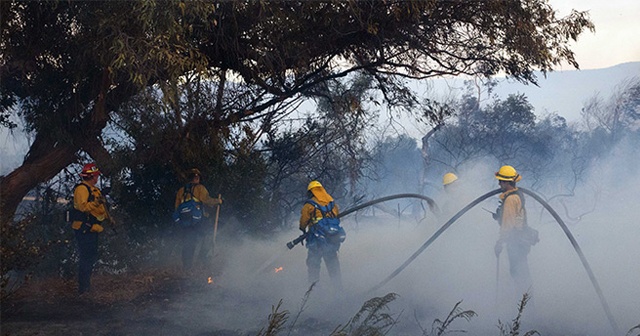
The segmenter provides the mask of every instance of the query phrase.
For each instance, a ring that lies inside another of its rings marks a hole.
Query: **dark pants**
[[[521,242],[507,242],[507,251],[509,262],[509,267],[510,273],[515,285],[516,293],[520,298],[526,292],[530,292],[532,284],[528,263],[527,256],[530,250],[530,246]]]
[[[79,256],[78,273],[79,293],[81,294],[90,291],[91,287],[90,284],[90,280],[95,262],[97,261],[98,253],[98,233],[94,232],[84,232],[81,230],[75,230],[75,234],[77,243]]]
[[[334,287],[338,290],[342,290],[342,283],[340,265],[337,253],[339,247],[328,245],[312,244],[308,246],[308,255],[306,261],[308,268],[308,277],[309,283],[319,282],[319,277],[322,259],[324,259],[325,264]]]
[[[205,219],[204,223],[201,223],[194,227],[181,228],[182,234],[182,263],[185,270],[190,270],[193,266],[195,251],[198,245],[200,245],[200,249],[198,255],[198,262],[206,265],[209,260],[209,253],[213,250],[212,230],[209,225],[209,221]]]
[[[183,228],[182,235],[182,259],[183,269],[187,270],[191,269],[193,264],[193,258],[196,246],[198,241],[199,235],[199,230],[190,227],[188,228]]]

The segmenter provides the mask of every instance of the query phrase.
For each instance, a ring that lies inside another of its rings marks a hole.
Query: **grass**
[[[390,303],[399,296],[394,293],[389,293],[384,296],[370,299],[364,303],[360,309],[344,326],[339,325],[328,335],[333,336],[380,336],[387,335],[396,324],[401,313],[395,316],[388,312]],[[473,310],[463,310],[460,306],[463,301],[458,301],[444,319],[436,319],[432,322],[430,331],[425,329],[416,318],[418,324],[422,332],[422,336],[440,336],[451,333],[464,333],[466,330],[451,329],[452,324],[458,320],[463,319],[469,322],[477,315]],[[268,318],[268,326],[259,331],[258,336],[274,336],[283,330],[289,315],[288,310],[281,310],[282,299],[278,304],[272,307],[272,312]],[[498,320],[499,336],[521,336],[522,318],[526,306],[530,299],[530,294],[525,293],[519,303],[516,317],[509,323],[504,323]],[[290,335],[296,323],[304,311],[311,292],[316,284],[312,284],[305,294],[300,308],[288,329],[288,335]],[[640,324],[630,329],[626,336],[640,336],[640,334],[632,335],[633,331],[640,331]],[[541,335],[535,329],[524,332],[523,336]]]
[[[382,297],[375,297],[365,302],[359,311],[343,328],[337,327],[331,334],[331,336],[377,336],[386,335],[397,322],[397,318],[395,318],[390,314],[384,311],[388,310],[388,304],[396,299],[398,295],[394,293],[389,293]]]
[[[498,321],[498,326],[500,330],[500,336],[520,336],[521,318],[525,308],[530,298],[530,293],[524,293],[522,298],[519,303],[517,316],[512,320],[512,323],[508,324],[504,324],[500,321]],[[539,334],[536,330],[531,330],[524,333],[524,336],[530,336],[534,335]]]
[[[422,331],[422,336],[440,336],[452,332],[467,332],[462,330],[448,330],[450,326],[454,321],[462,318],[469,322],[473,316],[478,316],[475,312],[471,310],[467,310],[463,311],[460,307],[462,301],[458,301],[448,315],[444,320],[436,319],[433,321],[430,333],[425,328],[424,329],[416,317],[416,321]]]
[[[268,318],[268,325],[266,330],[262,329],[258,332],[257,336],[273,336],[278,334],[282,329],[288,318],[289,313],[287,310],[281,311],[280,310],[282,303],[282,298],[277,305],[272,307],[272,312]]]
[[[316,284],[316,282],[313,282],[305,293],[303,297],[301,305],[299,310],[291,324],[288,330],[289,330],[287,335],[289,336],[291,333],[303,311],[305,310],[306,306],[306,304],[312,291]]]

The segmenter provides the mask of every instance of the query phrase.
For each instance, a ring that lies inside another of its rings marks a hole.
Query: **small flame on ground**
[[[283,267],[278,267],[274,269],[275,271],[275,273],[277,273],[283,270]]]
[[[208,277],[208,284],[212,284],[213,282],[213,278],[212,277]]]

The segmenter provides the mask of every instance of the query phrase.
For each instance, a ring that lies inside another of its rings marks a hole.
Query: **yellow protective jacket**
[[[300,229],[304,230],[311,226],[315,224],[322,218],[322,214],[320,210],[315,208],[315,206],[309,203],[305,203],[301,210],[301,214],[299,224]],[[316,187],[311,189],[312,194],[315,195],[310,199],[322,206],[325,206],[334,199],[326,191],[323,187]],[[336,217],[339,215],[339,208],[337,204],[334,205],[332,212]]]
[[[500,195],[500,199],[502,202],[502,209],[500,223],[500,240],[505,240],[510,237],[512,230],[517,229],[522,230],[526,224],[526,213],[519,192],[517,194],[518,188],[505,192]]]
[[[188,184],[192,186],[192,193],[195,201],[200,202],[207,206],[212,207],[222,203],[220,199],[210,197],[209,193],[205,186],[201,184]],[[185,201],[187,201],[191,198],[188,192],[186,198],[182,197],[184,196],[185,187],[183,185],[178,191],[176,195],[175,204],[175,209],[177,209],[179,205]],[[204,216],[209,218],[209,213],[207,212],[205,206],[204,211]]]
[[[106,206],[106,202],[101,192],[97,187],[93,186],[85,182],[83,182],[74,189],[74,208],[79,211],[95,217],[97,223],[87,223],[90,224],[99,224],[109,217]],[[80,229],[83,223],[82,221],[72,221],[72,228],[76,230]],[[90,196],[89,191],[93,197],[92,201],[89,201]],[[81,184],[87,185],[89,189],[84,186]]]

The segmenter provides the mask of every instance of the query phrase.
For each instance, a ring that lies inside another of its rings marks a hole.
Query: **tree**
[[[457,122],[445,126],[433,138],[431,157],[434,172],[459,171],[459,166],[484,157],[493,158],[500,163],[513,165],[532,176],[544,176],[550,162],[555,158],[559,141],[566,133],[566,121],[561,118],[546,118],[537,124],[533,106],[528,101],[527,97],[521,94],[509,94],[505,100],[495,97],[484,106],[480,106],[476,97],[466,94],[458,105]]]
[[[87,153],[96,160],[107,174],[114,170],[109,163],[109,151],[103,146],[100,136],[117,107],[150,83],[158,83],[160,79],[173,80],[185,72],[204,68],[204,63],[200,53],[184,39],[194,21],[185,18],[204,18],[212,12],[211,4],[196,2],[184,7],[177,1],[165,2],[163,7],[155,6],[153,1],[116,2],[51,1],[41,2],[3,1],[0,5],[1,26],[3,39],[0,58],[2,67],[0,82],[5,95],[13,99],[3,101],[2,111],[18,110],[35,136],[23,164],[0,181],[2,193],[2,223],[10,219],[22,197],[37,184],[50,179],[75,160],[80,151]]]
[[[369,72],[387,102],[411,103],[411,96],[399,79],[407,77],[421,79],[444,75],[491,75],[502,72],[526,82],[535,82],[534,70],[545,72],[564,61],[578,67],[567,43],[594,26],[583,11],[559,19],[546,1],[452,1],[448,0],[371,2],[262,2],[162,1],[141,0],[122,2],[100,1],[3,1],[0,6],[2,36],[1,53],[2,117],[17,106],[36,137],[22,166],[1,179],[3,222],[10,219],[23,195],[39,183],[49,179],[75,160],[78,152],[87,152],[108,174],[118,169],[111,166],[109,153],[101,141],[101,133],[119,106],[146,87],[156,85],[164,91],[167,104],[175,103],[176,95],[171,93],[181,76],[194,73],[206,75],[220,86],[214,110],[203,112],[215,116],[211,126],[223,130],[234,124],[246,122],[279,113],[277,106],[283,101],[302,95],[312,96],[318,84],[362,70]],[[234,92],[225,94],[232,79],[240,83]],[[181,129],[191,127],[188,119]]]
[[[369,192],[375,195],[385,195],[404,192],[423,193],[421,181],[422,162],[420,150],[417,146],[416,140],[405,135],[401,135],[397,137],[387,137],[378,141],[373,149],[373,153],[376,163],[371,169],[373,170],[370,174],[373,180],[370,187]]]
[[[607,134],[609,134],[611,143],[615,143],[627,130],[637,128],[636,124],[640,118],[640,77],[635,77],[623,81],[616,86],[615,91],[606,102],[597,94],[587,101],[581,112],[584,124],[588,131],[593,131],[600,128]]]

